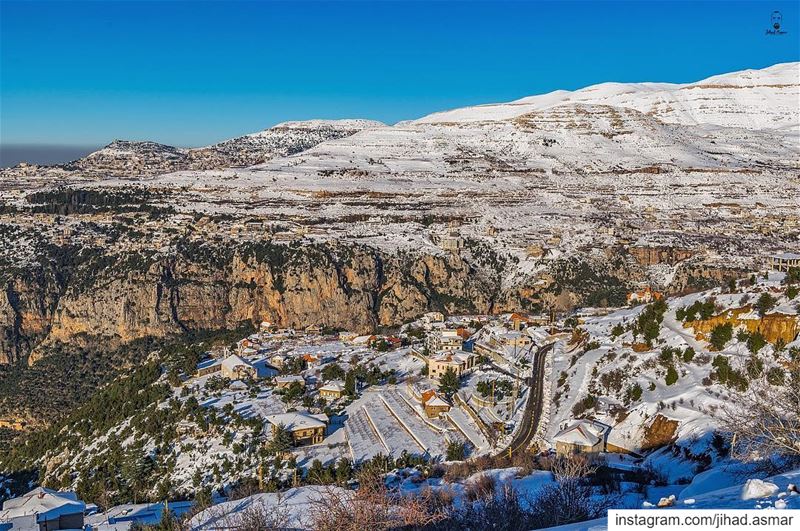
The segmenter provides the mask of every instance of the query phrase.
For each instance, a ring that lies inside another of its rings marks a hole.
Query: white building
[[[460,350],[463,345],[463,339],[457,330],[447,329],[432,331],[426,338],[426,347],[429,352]]]
[[[0,512],[0,523],[11,523],[10,529],[43,530],[82,529],[84,525],[85,502],[79,501],[75,492],[61,492],[39,487],[22,496],[5,501]]]
[[[789,270],[790,267],[796,267],[800,268],[800,254],[796,253],[786,252],[772,255],[767,259],[767,264],[769,268],[775,271],[781,271],[785,272]]]

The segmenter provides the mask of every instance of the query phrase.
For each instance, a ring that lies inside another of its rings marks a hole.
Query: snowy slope
[[[239,137],[201,148],[193,149],[188,151],[191,167],[199,169],[219,168],[231,166],[242,167],[261,163],[272,158],[290,155],[304,151],[325,141],[347,137],[361,130],[383,127],[383,123],[367,120],[318,120],[283,122],[263,131]]]
[[[795,137],[781,132],[723,128],[701,131],[685,126],[664,123],[653,117],[638,111],[601,105],[568,104],[563,106],[519,115],[512,120],[458,124],[411,124],[364,131],[347,138],[326,142],[296,156],[276,159],[239,175],[255,183],[269,177],[292,176],[320,176],[368,181],[378,178],[416,179],[443,175],[476,179],[508,177],[524,172],[545,186],[554,175],[559,183],[570,183],[578,174],[608,174],[607,183],[619,182],[618,176],[635,173],[685,174],[705,171],[731,173],[764,166],[789,169],[799,166]],[[692,174],[689,180],[697,182],[698,176]]]
[[[550,420],[545,435],[551,445],[556,434],[575,417],[593,417],[611,426],[608,443],[638,453],[647,453],[650,448],[670,441],[687,453],[659,451],[649,455],[646,462],[673,483],[690,479],[706,465],[697,456],[707,455],[715,464],[719,458],[711,443],[714,431],[720,428],[720,415],[714,413],[736,401],[737,391],[712,376],[715,370],[712,360],[718,356],[727,358],[731,366],[746,373],[746,364],[751,358],[746,342],[736,337],[742,326],[735,330],[733,338],[722,351],[715,351],[707,341],[676,318],[676,312],[698,301],[716,303],[715,315],[753,303],[765,292],[775,296],[776,304],[772,311],[797,320],[798,301],[788,299],[782,273],[773,273],[753,286],[739,285],[734,293],[723,293],[720,288],[669,299],[658,336],[648,349],[630,330],[646,306],[621,309],[608,314],[586,318],[579,326],[586,334],[586,342],[571,344],[566,338],[558,343],[553,355]],[[758,353],[765,370],[783,368],[788,362],[792,348],[800,347],[800,339],[796,339],[780,351],[767,343]],[[695,352],[690,359],[674,353],[667,362],[661,357],[665,347],[682,354],[689,347]],[[597,402],[585,411],[575,405],[591,394]],[[669,366],[676,368],[677,380],[669,384],[665,375]],[[640,398],[633,398],[630,391],[638,385]],[[658,430],[671,433],[658,440]],[[741,317],[757,319],[758,315],[752,312]],[[616,336],[612,333],[616,326],[622,333]]]
[[[762,482],[756,479],[741,480],[732,486],[711,491],[692,498],[678,497],[673,508],[678,509],[716,509],[733,510],[756,509],[772,510],[800,509],[800,496],[788,490],[790,484],[796,485],[800,480],[800,469],[768,478]],[[594,520],[550,528],[547,531],[605,531],[609,528],[606,517]],[[760,488],[766,484],[768,489],[774,490],[774,494],[763,496],[758,496]],[[670,511],[670,508],[662,509],[654,509]]]

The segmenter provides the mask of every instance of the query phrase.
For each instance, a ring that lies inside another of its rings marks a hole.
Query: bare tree
[[[496,482],[493,476],[485,473],[481,473],[465,484],[465,496],[467,500],[471,502],[477,500],[490,498],[495,495],[496,486]]]
[[[732,434],[731,447],[731,454],[743,460],[755,460],[764,459],[776,454],[795,460],[800,460],[800,372],[795,371],[789,378],[786,385],[772,385],[763,378],[751,381],[747,391],[734,394],[734,400],[718,410],[718,414],[726,430]]]
[[[241,531],[260,531],[284,529],[290,526],[290,512],[279,495],[278,503],[266,505],[263,501],[257,500],[250,504],[241,511],[227,516],[223,520],[223,528]]]
[[[586,477],[595,472],[597,467],[589,456],[580,454],[575,455],[557,456],[542,461],[543,468],[549,470],[557,481],[561,481],[569,479],[582,478]]]
[[[534,495],[534,519],[537,528],[560,526],[566,524],[583,521],[603,516],[605,512],[613,503],[613,497],[607,496],[593,496],[593,489],[584,479],[572,477],[546,484]]]
[[[432,525],[445,519],[447,515],[447,508],[452,502],[452,496],[443,496],[430,489],[425,489],[418,495],[403,496],[387,488],[380,474],[367,472],[359,476],[359,487],[355,492],[345,491],[339,488],[329,488],[322,490],[319,497],[312,501],[310,515],[312,528],[319,531],[360,531],[366,529],[379,531],[397,528],[421,528]]]

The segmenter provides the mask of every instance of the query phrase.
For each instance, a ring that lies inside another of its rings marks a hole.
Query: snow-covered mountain
[[[368,128],[352,136],[324,142],[298,155],[274,159],[240,175],[236,186],[256,186],[282,176],[311,179],[326,176],[364,183],[377,180],[411,179],[421,185],[420,179],[447,177],[481,181],[487,179],[535,177],[538,184],[570,185],[576,176],[601,175],[600,186],[620,184],[619,175],[659,173],[662,186],[681,179],[697,184],[711,174],[725,174],[724,180],[739,172],[765,174],[765,170],[794,171],[799,167],[798,138],[800,131],[800,63],[787,63],[760,70],[748,70],[684,85],[646,83],[634,84],[607,83],[572,92],[560,91],[507,103],[452,110],[382,128]],[[581,178],[575,183],[585,190],[587,183]]]
[[[320,172],[335,176],[357,176],[364,180],[382,176],[407,178],[437,176],[465,177],[479,179],[523,174],[538,175],[540,182],[555,176],[563,183],[569,182],[570,176],[586,174],[647,173],[679,173],[722,170],[727,172],[767,165],[776,169],[795,169],[800,162],[796,148],[797,136],[784,131],[718,127],[711,129],[699,129],[693,126],[666,123],[651,115],[629,108],[596,104],[566,103],[558,106],[535,110],[509,118],[456,123],[448,122],[408,123],[387,128],[367,130],[348,138],[323,143],[299,156],[275,159],[257,168],[260,173],[316,174]]]
[[[512,102],[468,107],[431,114],[411,123],[455,123],[504,120],[563,105],[577,103],[630,108],[655,117],[664,122],[688,125],[713,125],[754,129],[798,129],[800,125],[800,75],[798,63],[782,63],[760,70],[747,70],[714,76],[701,81],[685,84],[655,83],[604,83],[573,91],[560,90],[542,95],[527,97]]]
[[[745,70],[686,84],[650,83],[605,83],[574,91],[562,90],[509,102],[454,109],[388,127],[366,120],[287,122],[261,132],[194,149],[179,149],[147,142],[137,143],[115,142],[97,152],[63,167],[70,175],[134,177],[151,176],[183,170],[215,170],[259,165],[258,174],[291,172],[292,177],[326,175],[367,180],[380,176],[411,178],[437,176],[484,178],[529,171],[546,175],[563,174],[654,172],[662,173],[739,170],[768,167],[795,170],[800,164],[797,147],[800,131],[800,63],[784,63],[760,70]],[[5,170],[5,174],[32,176],[48,171],[39,167]],[[248,179],[255,184],[263,179]]]

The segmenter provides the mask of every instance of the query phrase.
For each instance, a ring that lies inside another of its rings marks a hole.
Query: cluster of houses
[[[260,332],[238,342],[235,353],[228,353],[217,359],[207,360],[198,365],[197,376],[219,374],[227,378],[253,380],[269,378],[277,390],[298,386],[305,391],[311,386],[318,396],[330,403],[343,398],[346,394],[344,382],[335,380],[320,384],[314,384],[315,378],[308,374],[282,374],[282,370],[292,358],[302,357],[306,369],[318,369],[338,358],[335,344],[376,348],[378,341],[392,348],[401,343],[398,338],[378,336],[360,336],[344,332],[328,339],[325,347],[314,347],[320,339],[310,340],[308,352],[275,351],[273,342],[277,339],[289,339],[293,345],[298,339],[319,335],[320,331],[313,327],[300,332],[290,329],[278,329],[269,323],[263,323]],[[441,312],[428,312],[419,321],[426,332],[423,349],[412,348],[409,354],[424,360],[427,368],[428,381],[438,382],[446,372],[451,371],[461,378],[477,367],[480,355],[497,362],[506,363],[518,354],[522,356],[533,347],[532,327],[551,325],[551,317],[515,313],[499,319],[483,319],[479,327],[472,322],[447,321]],[[304,411],[292,411],[287,413],[269,415],[266,420],[273,430],[284,429],[291,434],[294,445],[300,446],[320,444],[324,441],[330,420],[326,414]],[[558,453],[580,453],[604,451],[608,428],[592,421],[579,420],[558,434],[555,441]],[[448,398],[435,391],[433,387],[426,389],[411,392],[425,416],[432,420],[450,412],[454,406]]]
[[[471,351],[471,345],[469,341],[470,334],[468,330],[462,327],[454,329],[444,327],[443,318],[437,320],[441,314],[434,313],[426,315],[430,328],[425,341],[425,350],[427,354],[424,358],[427,365],[429,378],[437,380],[450,369],[459,377],[472,370],[476,363],[476,357]]]
[[[447,326],[441,313],[433,312],[424,315],[421,320],[427,332],[425,343],[425,360],[428,367],[428,377],[437,380],[450,368],[459,376],[463,376],[477,365],[478,356],[482,356],[498,363],[506,363],[510,360],[515,360],[529,352],[533,345],[534,339],[530,332],[530,327],[540,327],[552,324],[552,317],[545,315],[531,315],[520,313],[514,313],[499,319],[485,319],[478,334],[464,326]]]

